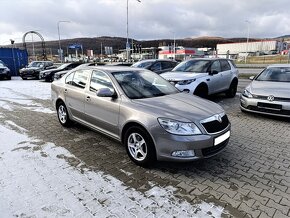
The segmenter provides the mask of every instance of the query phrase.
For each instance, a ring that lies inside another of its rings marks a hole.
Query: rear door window
[[[222,71],[226,71],[231,70],[230,64],[229,64],[227,60],[220,60],[221,65],[221,69]]]
[[[214,61],[211,66],[211,72],[215,71],[220,72],[221,72],[221,66],[219,61]]]

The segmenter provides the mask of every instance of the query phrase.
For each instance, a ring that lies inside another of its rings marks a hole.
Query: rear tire
[[[69,115],[66,107],[64,103],[62,102],[61,102],[57,104],[57,113],[58,119],[61,125],[67,127],[71,126],[72,122],[69,117]]]
[[[156,152],[154,143],[151,137],[147,131],[142,128],[137,126],[133,126],[128,129],[125,134],[124,139],[124,144],[126,148],[127,153],[130,159],[136,164],[143,167],[148,167],[152,165],[156,162]]]
[[[236,81],[232,81],[230,86],[228,90],[227,90],[225,94],[226,94],[227,97],[231,98],[235,97],[237,92],[237,88],[238,82]]]

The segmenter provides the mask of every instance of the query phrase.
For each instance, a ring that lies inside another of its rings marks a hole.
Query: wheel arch
[[[155,149],[156,149],[155,142],[152,136],[142,124],[138,122],[134,121],[131,121],[127,123],[123,126],[121,133],[121,140],[122,144],[124,144],[124,140],[126,132],[129,128],[133,127],[133,126],[141,128],[145,131],[146,131],[149,136],[150,136],[152,141],[153,141]]]
[[[207,83],[203,81],[204,82],[199,83],[194,90],[193,93],[194,94],[198,88],[203,87],[205,87],[208,93],[209,90],[208,85]]]

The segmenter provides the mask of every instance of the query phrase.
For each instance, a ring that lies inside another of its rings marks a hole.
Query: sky
[[[128,0],[128,9],[129,15],[128,19],[129,37],[138,40],[185,38],[191,37],[210,36],[216,36],[228,38],[237,37],[247,37],[248,35],[253,38],[267,38],[290,34],[290,25],[289,0],[185,0],[139,0]],[[20,43],[24,34],[29,31],[36,31],[40,33],[46,41],[53,40],[58,40],[58,25],[59,23],[60,38],[65,39],[83,37],[98,37],[103,36],[122,37],[126,37],[127,0],[0,0],[0,45],[10,44],[10,38]],[[40,41],[36,35],[30,34],[25,38],[29,41]],[[60,21],[70,21],[68,22],[58,22]]]

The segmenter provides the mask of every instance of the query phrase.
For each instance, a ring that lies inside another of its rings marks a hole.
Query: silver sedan
[[[270,65],[254,78],[250,78],[254,80],[248,85],[240,96],[240,106],[242,111],[252,112],[256,113],[286,117],[290,117],[290,64],[281,64],[277,65]]]
[[[157,74],[147,70],[128,67],[89,67],[72,71],[59,80],[52,83],[52,99],[57,111],[59,122],[64,126],[70,125],[72,121],[76,121],[113,138],[124,144],[131,160],[137,164],[143,166],[151,165],[157,160],[190,161],[215,155],[224,149],[228,143],[230,136],[230,123],[223,109],[217,104],[201,98],[180,92],[168,82]]]

